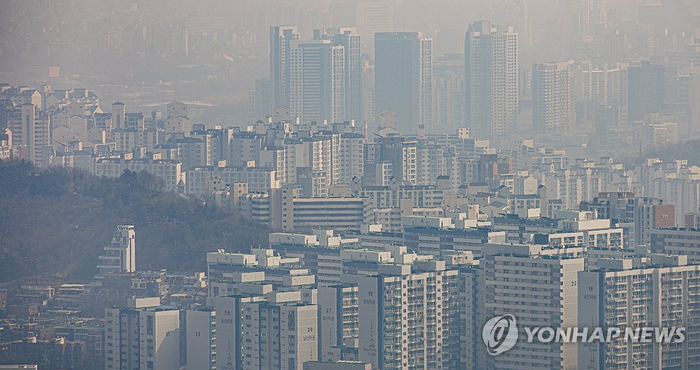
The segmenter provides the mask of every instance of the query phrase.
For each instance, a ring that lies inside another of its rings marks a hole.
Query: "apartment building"
[[[320,360],[325,361],[336,361],[357,360],[358,356],[359,340],[359,313],[358,286],[351,284],[339,284],[319,287],[318,294],[319,298],[318,303],[321,308],[319,327],[321,345]]]
[[[561,255],[543,254],[539,247],[530,245],[490,245],[484,249],[484,258],[480,261],[479,298],[483,300],[478,303],[481,312],[474,324],[478,334],[486,321],[496,316],[511,314],[518,320],[519,338],[527,338],[524,327],[544,326],[559,327],[577,326],[578,321],[577,282],[577,273],[584,270],[584,258],[573,258]],[[573,344],[529,342],[519,340],[512,349],[497,356],[489,356],[482,342],[477,341],[477,367],[496,369],[563,369],[576,368],[578,348]]]
[[[116,229],[110,244],[104,247],[103,255],[99,256],[100,261],[97,267],[99,271],[99,275],[103,275],[107,273],[114,272],[120,273],[123,272],[132,272],[136,271],[135,230],[133,225],[119,225]]]
[[[650,235],[650,244],[652,252],[674,255],[684,255],[688,257],[688,262],[692,264],[700,263],[700,229],[686,228],[664,228],[660,229],[651,230]]]
[[[459,276],[457,270],[446,270],[444,261],[414,261],[410,264],[388,263],[371,263],[361,262],[362,258],[356,255],[355,266],[360,272],[347,275],[347,281],[358,286],[359,360],[381,369],[443,369],[454,368],[459,360],[459,333],[448,329],[458,325]],[[374,272],[366,275],[360,271]],[[368,264],[363,267],[357,265]]]
[[[115,177],[120,177],[125,170],[135,172],[146,171],[163,180],[164,186],[164,191],[177,190],[178,183],[182,180],[182,163],[172,160],[164,160],[155,158],[151,159],[146,158],[140,159],[127,157],[121,158],[101,158],[96,160],[94,167],[94,175],[98,176]]]
[[[217,348],[216,343],[217,339],[216,312],[212,307],[207,309],[191,310],[186,311],[186,338],[187,368],[195,369],[210,370],[217,369]]]
[[[153,298],[143,298],[129,299],[126,308],[105,308],[105,368],[112,370],[140,369],[169,370],[180,368],[180,331],[179,310],[171,306],[161,306],[159,297]]]
[[[596,271],[579,271],[578,278],[579,326],[630,328],[648,327],[655,328],[686,328],[685,339],[682,343],[627,342],[621,337],[605,343],[579,343],[578,368],[594,367],[609,369],[668,369],[672,368],[687,369],[700,367],[700,325],[693,318],[700,314],[700,265],[687,265],[687,258],[683,256],[652,255],[646,264],[636,264],[633,259],[618,259],[599,262],[600,269]]]
[[[246,302],[241,304],[243,316],[241,322],[241,335],[242,353],[241,369],[248,370],[276,369],[281,370],[302,369],[305,361],[317,361],[319,357],[318,351],[319,347],[318,318],[319,307],[315,304],[308,304],[300,302],[300,292],[290,292],[288,293],[276,293],[270,296],[266,302]]]

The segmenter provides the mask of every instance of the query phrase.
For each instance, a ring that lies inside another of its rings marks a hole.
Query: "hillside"
[[[24,162],[0,162],[0,282],[26,277],[54,277],[91,278],[95,273],[99,255],[105,245],[109,243],[117,224],[134,224],[136,229],[137,265],[138,270],[156,270],[161,269],[195,271],[205,269],[205,252],[223,248],[229,251],[246,251],[252,245],[266,245],[268,231],[266,226],[251,222],[214,206],[184,199],[171,192],[163,192],[160,180],[147,173],[126,172],[119,178],[95,177],[82,172],[62,169],[39,170]]]
[[[670,145],[657,148],[649,153],[646,157],[657,157],[667,163],[670,163],[677,159],[687,159],[690,165],[700,165],[700,152],[698,149],[700,146],[700,140],[689,140],[678,144]]]

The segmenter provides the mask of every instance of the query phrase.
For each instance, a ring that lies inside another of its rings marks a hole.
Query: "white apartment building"
[[[290,103],[289,99],[291,78],[291,66],[290,43],[301,38],[295,26],[270,26],[270,78],[272,86],[272,93],[273,107],[284,106],[289,107]]]
[[[190,310],[186,311],[186,331],[187,365],[187,369],[193,369],[212,370],[217,369],[217,357],[216,342],[217,338],[216,321],[216,311],[212,309],[202,309],[200,310]]]
[[[19,108],[8,112],[8,127],[12,133],[12,143],[14,147],[15,156],[20,158],[29,160],[38,167],[43,168],[48,167],[50,163],[52,139],[51,134],[52,134],[50,117],[46,112],[38,111],[36,106],[30,103],[24,103]]]
[[[594,248],[621,248],[624,244],[624,230],[620,228],[611,228],[611,222],[607,219],[589,219],[585,220],[559,220],[559,231],[549,234],[535,235],[535,242],[539,244],[547,244],[553,248],[582,246]]]
[[[270,248],[288,258],[298,258],[316,277],[316,281],[319,287],[340,284],[342,277],[341,249],[359,248],[359,238],[344,238],[334,235],[333,230],[315,230],[313,235],[281,233],[271,233],[269,236]]]
[[[0,160],[9,160],[12,156],[12,131],[5,127],[0,134]]]
[[[435,185],[439,176],[445,175],[448,173],[447,168],[447,161],[443,147],[432,145],[427,146],[423,145],[418,145],[416,152],[416,184],[423,185]]]
[[[370,198],[373,208],[397,208],[401,206],[401,200],[410,199],[413,201],[413,207],[420,208],[432,208],[441,206],[444,199],[444,190],[438,189],[434,186],[430,185],[405,185],[395,181],[386,186],[373,186],[357,187],[354,190],[355,197]]]
[[[253,132],[242,131],[242,132],[233,133],[229,142],[229,157],[227,158],[227,165],[232,167],[243,166],[249,161],[255,161],[256,165],[259,165],[260,161],[260,154],[263,144],[264,136]]]
[[[283,189],[273,189],[269,196],[253,197],[246,197],[241,203],[241,213],[263,222],[269,222],[274,230],[289,232],[314,229],[359,230],[362,224],[370,222],[372,218],[372,214],[369,201],[362,198],[345,197],[329,198],[299,198],[299,190],[292,188]]]
[[[103,255],[99,256],[100,261],[97,267],[99,271],[99,275],[103,275],[110,272],[132,272],[136,271],[135,242],[135,231],[133,225],[118,225],[114,233],[110,245],[104,247]]]
[[[158,144],[164,141],[164,132],[160,129],[150,128],[146,129],[124,128],[111,130],[111,134],[112,140],[115,144],[115,150],[121,152],[129,152],[140,147],[145,147],[148,153],[153,152]]]
[[[112,370],[144,369],[151,370],[170,370],[179,368],[180,347],[179,343],[180,339],[179,312],[175,307],[160,305],[160,298],[145,298],[129,299],[127,308],[105,308],[105,369]]]

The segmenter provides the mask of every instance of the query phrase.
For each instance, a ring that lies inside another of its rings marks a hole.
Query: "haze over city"
[[[0,2],[0,369],[266,369],[305,370],[536,369],[700,369],[700,2],[691,0],[362,0],[315,1],[185,0],[4,0]]]

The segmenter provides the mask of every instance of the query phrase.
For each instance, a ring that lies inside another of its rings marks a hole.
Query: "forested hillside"
[[[117,224],[134,224],[136,229],[137,265],[138,270],[155,270],[163,268],[174,270],[201,271],[205,269],[205,252],[223,248],[229,251],[247,251],[250,246],[266,245],[268,230],[266,226],[251,222],[211,204],[184,199],[173,192],[163,192],[160,180],[147,173],[126,172],[119,178],[94,177],[83,172],[61,169],[38,170],[25,162],[0,162],[0,282],[26,277],[58,277],[89,278],[95,274],[99,255],[105,245],[109,243]]]

